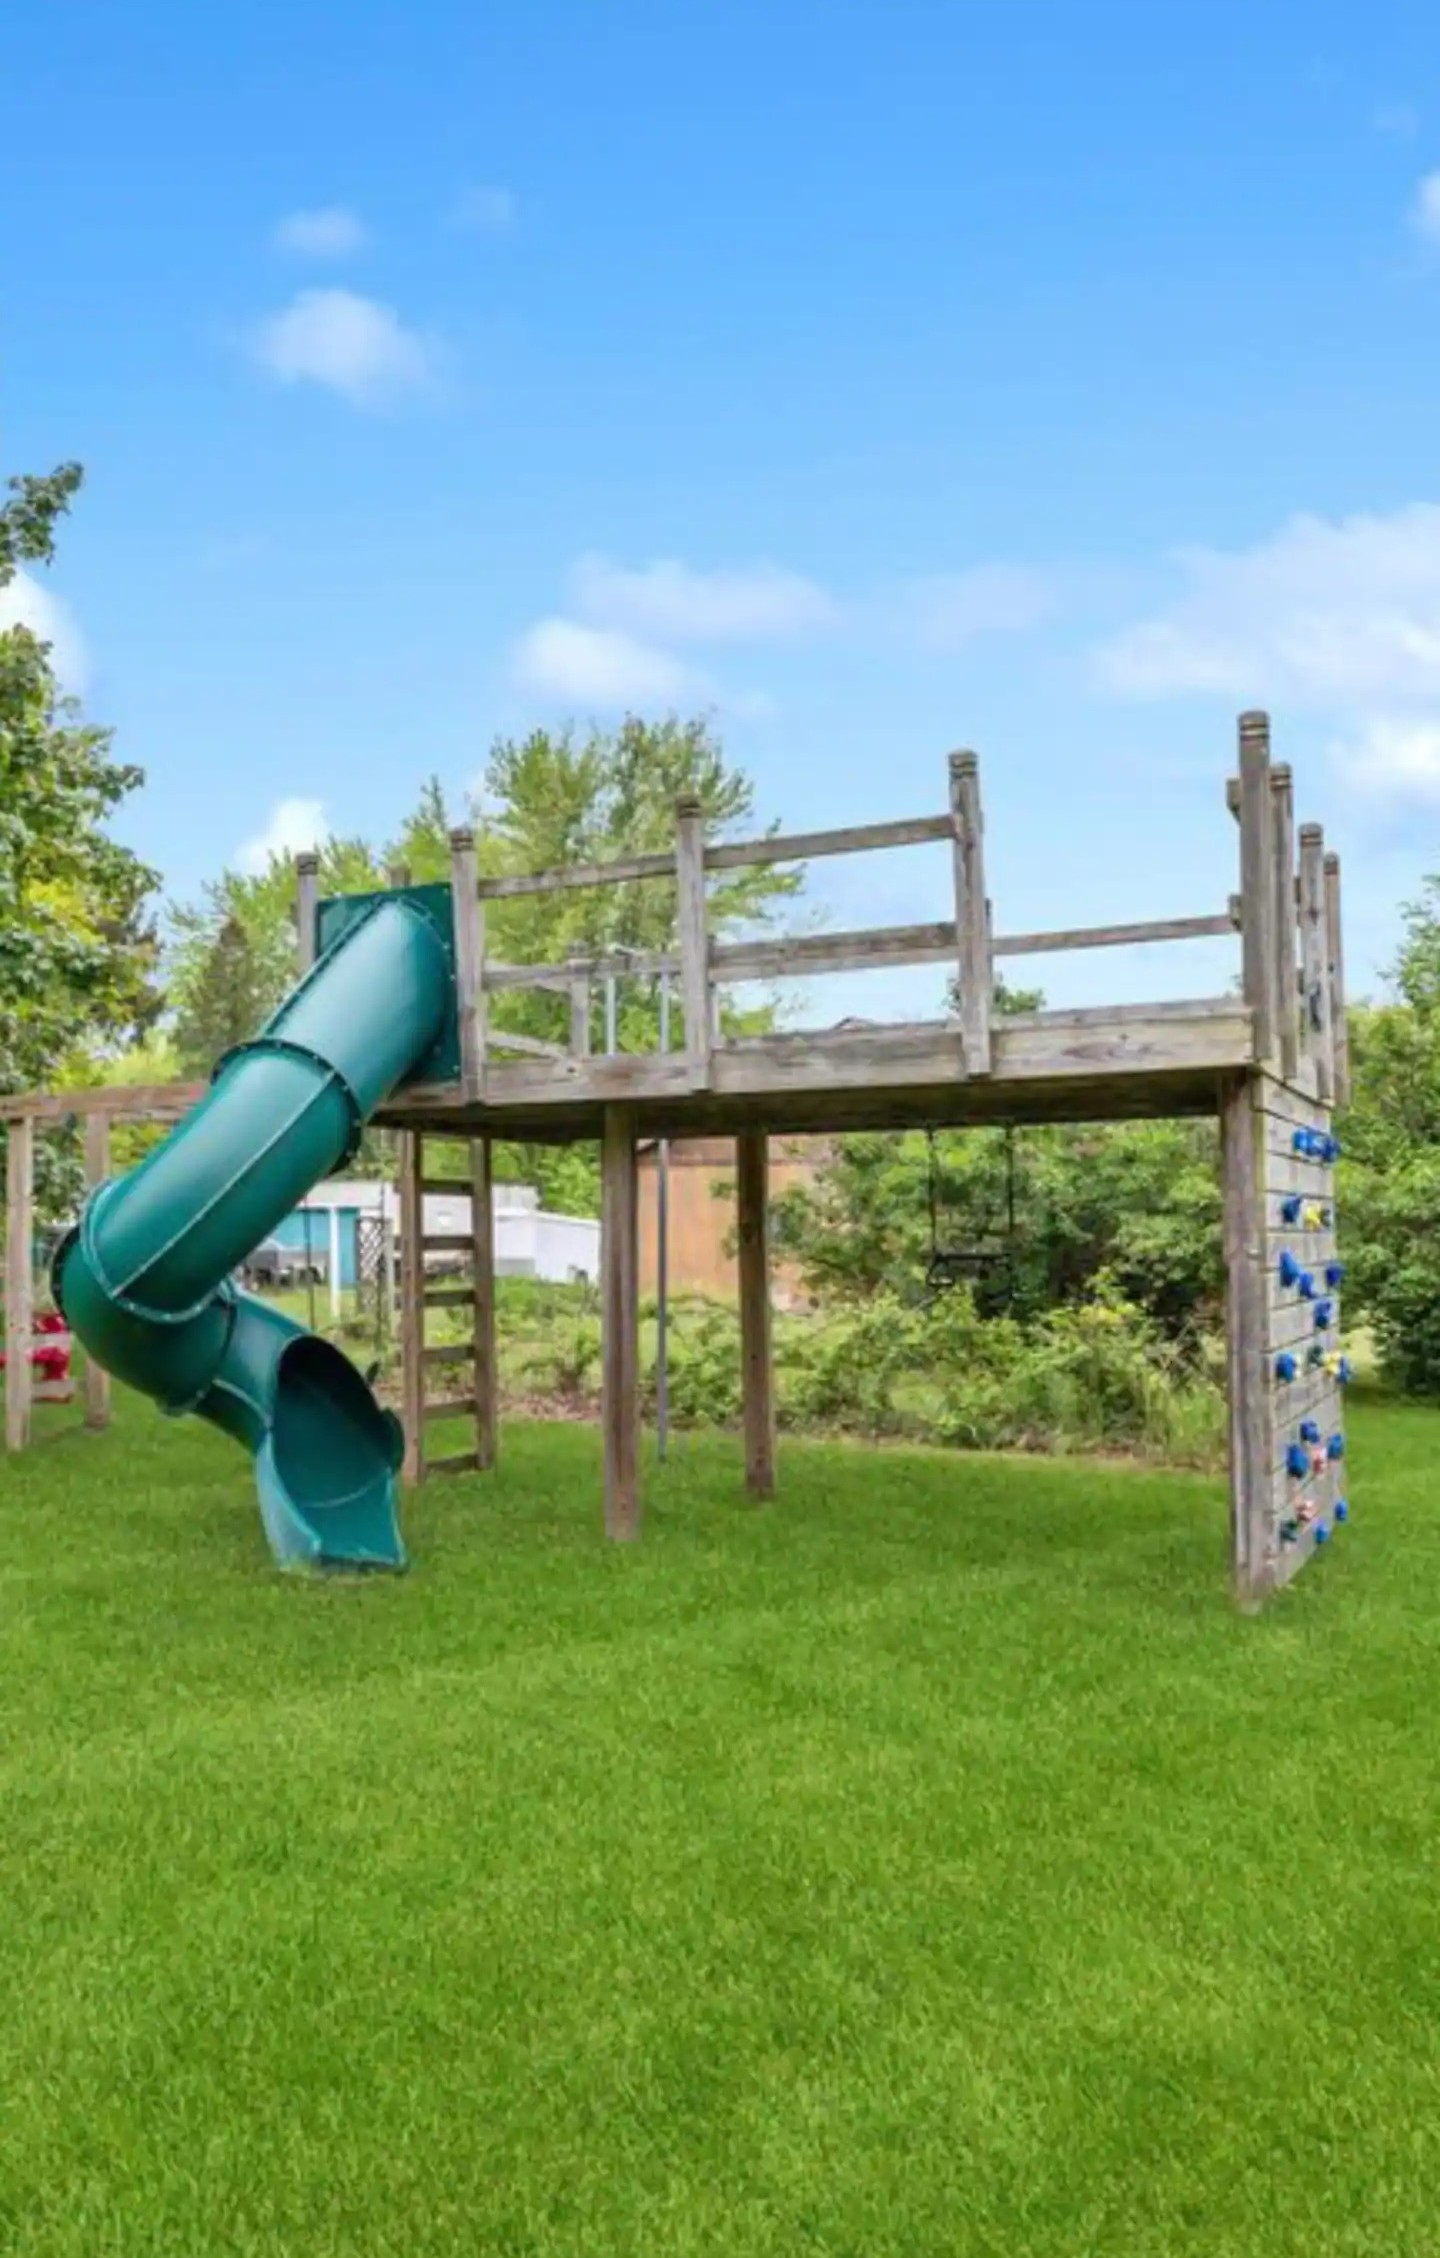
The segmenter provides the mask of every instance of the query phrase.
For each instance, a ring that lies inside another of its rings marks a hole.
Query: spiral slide
[[[220,1060],[208,1095],[138,1168],[98,1188],[53,1260],[54,1292],[76,1338],[117,1378],[151,1396],[170,1415],[194,1411],[243,1444],[254,1456],[262,1519],[280,1565],[405,1566],[396,1508],[402,1430],[342,1352],[232,1282],[236,1268],[315,1183],[348,1163],[370,1113],[441,1050],[453,1025],[454,989],[447,889],[427,888],[325,905],[343,913],[333,939],[260,1036]]]

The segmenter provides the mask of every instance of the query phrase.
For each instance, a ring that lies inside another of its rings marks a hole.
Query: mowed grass
[[[734,1442],[686,1437],[649,1481],[646,1542],[624,1551],[598,1541],[598,1438],[580,1427],[512,1429],[498,1478],[437,1481],[409,1505],[415,1569],[405,1580],[285,1581],[267,1565],[244,1460],[216,1438],[125,1401],[109,1435],[57,1437],[1,1472],[0,2250],[33,2258],[235,2254],[855,2254],[1421,2253],[1440,2249],[1440,1925],[1436,1890],[1440,1763],[1440,1419],[1376,1406],[1353,1419],[1355,1523],[1263,1620],[1236,1619],[1224,1596],[1224,1495],[1214,1481],[1113,1467],[790,1445],[773,1509],[746,1507]]]

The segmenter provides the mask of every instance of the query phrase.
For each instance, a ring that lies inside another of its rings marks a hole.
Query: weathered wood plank
[[[707,846],[705,861],[707,870],[714,871],[817,859],[830,856],[946,841],[953,837],[952,819],[949,814],[887,821],[804,833],[780,834],[744,842]]]
[[[712,977],[719,980],[796,978],[840,971],[952,962],[958,948],[953,920],[900,926],[767,938],[713,946],[711,954]]]
[[[1272,915],[1276,962],[1276,1000],[1278,1053],[1281,1072],[1287,1080],[1294,1078],[1298,1064],[1300,1031],[1296,846],[1292,771],[1282,762],[1271,769],[1273,901]]]
[[[422,1297],[423,1307],[427,1309],[449,1309],[475,1306],[475,1288],[473,1284],[460,1287],[427,1290]]]
[[[476,1426],[476,1448],[482,1470],[491,1470],[497,1462],[499,1401],[496,1312],[493,1177],[493,1147],[490,1137],[479,1137],[472,1143],[472,1263],[474,1286],[475,1327],[473,1341],[473,1409]]]
[[[472,1450],[431,1458],[427,1463],[427,1474],[432,1475],[455,1474],[482,1470],[478,1452]]]
[[[1324,878],[1326,925],[1329,953],[1328,970],[1333,1070],[1333,1095],[1336,1106],[1343,1109],[1349,1106],[1351,1091],[1350,1044],[1345,979],[1340,856],[1328,851],[1324,857]]]
[[[8,1452],[22,1452],[29,1439],[33,1376],[30,1360],[33,1329],[34,1124],[29,1118],[9,1122],[6,1176],[6,1295],[5,1443]]]
[[[423,1251],[427,1253],[470,1253],[472,1249],[472,1239],[469,1233],[448,1233],[425,1236],[422,1240]]]
[[[681,964],[681,996],[685,1051],[691,1087],[702,1090],[709,1086],[712,1045],[710,990],[710,946],[705,878],[705,844],[703,811],[699,798],[687,795],[676,803],[677,923]]]
[[[978,756],[965,749],[951,755],[949,765],[957,951],[958,1004],[966,1073],[982,1077],[991,1073],[991,1010],[993,987]]]
[[[426,1401],[423,1407],[423,1416],[426,1421],[464,1417],[474,1419],[474,1400],[472,1394],[466,1393],[451,1397]]]
[[[633,1115],[628,1108],[614,1104],[606,1109],[602,1147],[602,1420],[604,1444],[605,1532],[612,1541],[634,1541],[640,1534],[639,1455],[638,1260],[638,1198],[636,1141]]]
[[[776,1423],[773,1370],[767,1139],[762,1130],[749,1130],[738,1137],[736,1181],[743,1415],[747,1488],[753,1497],[768,1498],[775,1489]]]
[[[1240,855],[1244,997],[1254,1011],[1256,1054],[1264,1062],[1275,1056],[1277,1011],[1273,927],[1274,891],[1272,843],[1272,799],[1269,776],[1269,722],[1266,714],[1250,711],[1239,718],[1240,795]]]
[[[474,1342],[433,1345],[426,1345],[421,1352],[422,1362],[427,1369],[442,1368],[454,1368],[470,1364],[474,1359],[476,1352]]]
[[[30,1092],[0,1098],[0,1120],[27,1119],[38,1122],[53,1122],[102,1114],[112,1120],[178,1120],[207,1094],[207,1083],[186,1083]]]
[[[488,997],[485,978],[485,912],[479,897],[475,836],[470,826],[459,826],[450,831],[451,884],[455,961],[456,1003],[460,1043],[461,1085],[467,1100],[483,1094],[488,1036]]]
[[[1236,926],[1229,911],[1219,914],[996,936],[991,944],[993,956],[1019,956],[1104,948],[1156,944],[1217,937],[1233,938]]]
[[[528,874],[517,874],[480,879],[478,889],[481,900],[513,899],[554,892],[675,876],[674,853],[656,852],[617,858],[610,861],[564,867]]]
[[[417,1131],[401,1132],[397,1152],[400,1210],[400,1333],[403,1422],[405,1447],[402,1470],[405,1481],[416,1484],[424,1479],[424,1378],[422,1352],[424,1347],[426,1295],[423,1244],[424,1137]]]
[[[296,917],[296,954],[297,970],[302,977],[310,970],[316,958],[318,939],[319,856],[312,852],[301,852],[296,858],[297,892]]]
[[[1231,1563],[1236,1599],[1244,1607],[1258,1606],[1273,1582],[1269,1478],[1273,1434],[1271,1397],[1263,1379],[1262,1357],[1266,1323],[1262,1268],[1262,1205],[1259,1137],[1250,1076],[1227,1082],[1221,1100],[1222,1168],[1227,1305],[1227,1357],[1231,1518]]]
[[[487,1039],[490,1053],[504,1052],[541,1058],[562,1059],[572,1055],[569,1046],[554,1041],[497,1028],[492,1025],[488,1030]]]
[[[1304,1001],[1302,1024],[1305,1050],[1315,1067],[1321,1100],[1328,1102],[1334,1094],[1334,1064],[1331,1037],[1329,950],[1325,905],[1324,836],[1321,826],[1307,823],[1300,829],[1300,908]]]
[[[96,1113],[86,1118],[84,1137],[84,1174],[87,1191],[92,1191],[106,1180],[110,1167],[110,1143],[111,1123],[106,1115]],[[109,1423],[111,1404],[109,1373],[93,1356],[87,1353],[85,1367],[86,1425],[93,1429],[102,1429]]]
[[[568,986],[570,1009],[570,1051],[577,1060],[589,1057],[591,1046],[591,986],[588,972],[581,969],[579,960],[575,960]]]

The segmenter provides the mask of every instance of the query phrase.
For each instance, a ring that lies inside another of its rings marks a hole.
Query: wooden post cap
[[[967,749],[953,751],[949,756],[949,764],[952,774],[957,776],[966,775],[974,775],[978,773],[979,759],[977,752]]]
[[[463,825],[451,829],[448,835],[450,848],[455,853],[464,852],[473,848],[475,843],[475,835],[472,827]]]

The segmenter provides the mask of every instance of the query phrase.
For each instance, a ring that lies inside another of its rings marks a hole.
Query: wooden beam
[[[483,879],[478,883],[481,900],[512,899],[546,893],[640,880],[673,877],[675,870],[674,854],[662,852],[618,858],[611,861],[558,868],[531,874],[520,874]]]
[[[492,1142],[488,1136],[480,1136],[472,1143],[472,1254],[474,1295],[473,1374],[473,1405],[476,1430],[476,1449],[481,1469],[488,1470],[494,1467],[498,1452],[498,1366],[497,1361]]]
[[[1282,1077],[1288,1082],[1295,1078],[1299,1054],[1299,991],[1297,971],[1298,935],[1296,880],[1296,852],[1292,773],[1288,763],[1273,766],[1270,777],[1272,804],[1273,930],[1276,967],[1276,1003],[1278,1055]]]
[[[738,1253],[743,1407],[747,1488],[753,1497],[771,1497],[775,1487],[775,1415],[770,1277],[767,1138],[764,1130],[751,1129],[737,1137]]]
[[[705,876],[704,816],[700,798],[687,794],[676,802],[677,929],[679,944],[684,1042],[691,1086],[701,1090],[709,1085],[712,1048],[712,1020],[710,998],[710,953]]]
[[[26,1119],[53,1122],[102,1114],[113,1120],[176,1120],[207,1094],[207,1083],[170,1084],[36,1091],[0,1098],[0,1120]]]
[[[462,1088],[468,1101],[483,1095],[486,1063],[488,998],[484,979],[485,913],[479,897],[474,832],[463,825],[449,832],[457,1010],[460,1042]]]
[[[32,1396],[31,1352],[33,1324],[34,1127],[30,1120],[11,1120],[8,1131],[6,1183],[6,1330],[5,1443],[8,1452],[21,1452],[28,1442]]]
[[[787,835],[779,834],[746,842],[711,845],[706,852],[706,869],[712,871],[760,866],[950,840],[953,835],[952,820],[947,814]]]
[[[570,1046],[546,1039],[492,1027],[488,1028],[487,1041],[489,1053],[502,1052],[545,1058],[558,1059],[567,1058],[573,1055]]]
[[[400,1335],[402,1378],[402,1412],[405,1440],[403,1478],[411,1484],[424,1479],[424,1380],[423,1357],[426,1307],[423,1231],[424,1136],[418,1131],[405,1131],[397,1139],[401,1236],[400,1255]]]
[[[635,1124],[631,1109],[613,1104],[605,1109],[602,1148],[602,1419],[604,1439],[606,1536],[615,1541],[634,1541],[640,1533],[638,1320],[638,1211]]]
[[[1269,720],[1263,712],[1248,712],[1239,717],[1240,799],[1240,867],[1243,923],[1242,932],[1245,999],[1254,1012],[1256,1052],[1262,1062],[1275,1059],[1277,1014],[1273,922],[1272,800],[1269,777]]]
[[[1331,1024],[1331,999],[1324,866],[1325,854],[1323,828],[1308,823],[1300,828],[1300,916],[1303,975],[1303,1014],[1304,1052],[1316,1068],[1318,1097],[1326,1104],[1333,1099],[1335,1079]]]
[[[1324,875],[1327,935],[1329,951],[1329,985],[1335,1104],[1342,1109],[1349,1105],[1351,1094],[1350,1050],[1345,982],[1340,856],[1329,851],[1324,857]]]
[[[319,857],[313,852],[303,852],[296,856],[297,891],[296,927],[297,933],[297,970],[302,977],[309,971],[317,955],[318,939]]]
[[[1229,1414],[1230,1544],[1233,1587],[1238,1604],[1251,1609],[1260,1603],[1273,1582],[1273,1556],[1269,1520],[1273,1414],[1268,1362],[1264,1204],[1261,1192],[1260,1126],[1255,1103],[1255,1077],[1246,1075],[1226,1082],[1221,1103],[1224,1245],[1227,1281],[1227,1374]]]
[[[994,956],[1010,956],[1057,953],[1098,948],[1147,945],[1203,938],[1233,937],[1235,919],[1229,911],[1219,914],[1086,928],[996,936],[990,945]]]
[[[92,1192],[108,1177],[110,1166],[110,1120],[103,1114],[93,1114],[86,1118],[84,1137],[84,1177],[87,1190]],[[102,1429],[108,1424],[110,1416],[110,1376],[104,1367],[87,1350],[85,1370],[86,1425],[93,1429]]]
[[[985,1076],[991,1069],[990,1016],[993,986],[983,848],[983,827],[977,755],[971,750],[952,753],[949,764],[959,992],[959,1014],[964,1044],[965,1072]]]

